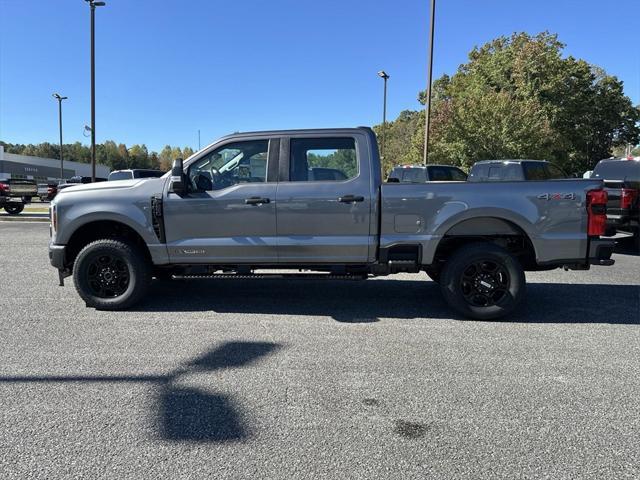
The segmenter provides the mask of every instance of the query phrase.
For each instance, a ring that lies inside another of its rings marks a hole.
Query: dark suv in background
[[[117,170],[110,173],[108,177],[108,181],[121,180],[135,179],[148,178],[158,178],[166,173],[159,170],[149,169],[127,169],[125,170]]]
[[[485,160],[476,162],[471,169],[469,174],[468,181],[473,182],[514,181],[535,181],[570,178],[561,168],[550,162],[542,160]]]
[[[434,181],[466,181],[467,175],[464,171],[457,167],[449,165],[433,165],[419,166],[408,165],[404,166],[397,166],[393,168],[386,182],[397,183],[422,183]]]

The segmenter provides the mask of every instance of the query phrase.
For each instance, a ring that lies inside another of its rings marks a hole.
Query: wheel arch
[[[139,247],[144,254],[147,260],[151,262],[151,254],[142,235],[129,225],[123,222],[115,220],[94,220],[83,224],[74,230],[66,244],[65,255],[65,263],[68,267],[72,266],[79,252],[88,244],[96,240],[107,238],[113,238],[124,239]]]
[[[478,242],[492,243],[502,247],[514,254],[521,262],[526,269],[535,269],[537,254],[535,245],[530,235],[522,225],[510,219],[498,216],[483,216],[461,219],[457,222],[452,222],[440,237],[433,254],[433,264],[441,263],[456,250],[465,245]]]

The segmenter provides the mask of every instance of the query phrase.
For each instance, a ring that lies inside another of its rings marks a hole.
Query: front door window
[[[237,142],[220,147],[192,164],[189,169],[190,190],[195,191],[209,191],[220,190],[234,185],[247,183],[265,183],[267,174],[268,140],[254,140],[256,141]]]

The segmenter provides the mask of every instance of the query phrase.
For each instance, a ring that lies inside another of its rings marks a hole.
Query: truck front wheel
[[[76,289],[85,302],[87,306],[102,310],[119,310],[129,308],[140,300],[147,292],[151,279],[151,270],[149,262],[143,252],[134,245],[125,241],[114,239],[102,239],[90,243],[81,250],[74,263],[73,274]]]
[[[9,204],[5,204],[4,208],[7,213],[11,215],[17,215],[21,213],[24,209],[24,204],[18,203],[7,203]]]
[[[454,309],[466,317],[483,320],[500,318],[512,313],[521,303],[525,295],[525,278],[524,271],[519,261],[504,249],[490,243],[475,243],[460,248],[446,262],[441,275],[441,288],[446,301]]]

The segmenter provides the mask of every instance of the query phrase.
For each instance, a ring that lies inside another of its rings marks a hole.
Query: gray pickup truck
[[[51,238],[49,253],[52,265],[59,270],[61,285],[65,276],[73,275],[77,291],[88,306],[106,310],[126,309],[143,298],[153,278],[267,276],[257,270],[295,270],[297,277],[362,279],[401,272],[425,272],[438,283],[448,304],[464,316],[479,319],[499,318],[512,312],[522,301],[525,294],[525,271],[556,268],[587,269],[592,265],[612,265],[613,240],[601,239],[606,223],[606,196],[600,180],[483,183],[447,182],[416,184],[382,182],[377,141],[371,128],[296,130],[241,133],[224,137],[185,160],[176,160],[170,173],[156,179],[105,182],[65,188],[51,205]],[[316,175],[318,171],[340,171],[340,175]]]

